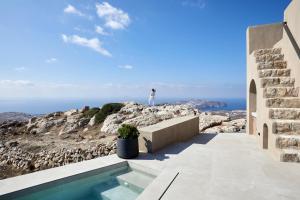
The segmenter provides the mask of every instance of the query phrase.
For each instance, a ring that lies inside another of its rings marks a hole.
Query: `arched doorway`
[[[249,104],[249,134],[256,134],[256,118],[257,100],[257,94],[256,85],[254,80],[252,80],[250,84],[249,91],[249,100],[248,98]]]
[[[267,124],[264,124],[263,127],[263,149],[268,149],[268,128]]]

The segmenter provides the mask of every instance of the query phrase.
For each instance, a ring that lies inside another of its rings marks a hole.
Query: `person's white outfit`
[[[149,99],[149,104],[150,106],[154,106],[155,104],[155,91],[151,91]]]

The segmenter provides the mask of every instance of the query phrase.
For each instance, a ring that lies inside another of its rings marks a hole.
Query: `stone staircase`
[[[286,162],[300,162],[300,107],[299,88],[295,88],[295,78],[291,78],[291,70],[287,68],[287,63],[285,60],[280,48],[274,48],[272,49],[263,49],[255,51],[254,54],[256,60],[259,79],[260,77],[261,88],[263,88],[263,96],[266,101],[266,105],[269,109],[269,119],[272,120],[272,133],[276,135],[276,142],[275,146],[280,150],[280,160]]]

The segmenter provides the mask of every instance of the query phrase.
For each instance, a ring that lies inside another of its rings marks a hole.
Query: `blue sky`
[[[245,97],[246,73],[246,30],[249,25],[272,23],[282,21],[284,10],[291,0],[226,0],[110,0],[104,1],[86,0],[2,0],[0,4],[0,88],[1,98],[21,99],[32,98],[84,98],[143,97],[148,95],[151,87],[157,88],[157,95],[161,97],[191,97],[220,98]]]

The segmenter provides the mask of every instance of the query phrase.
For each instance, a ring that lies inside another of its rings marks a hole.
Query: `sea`
[[[106,103],[119,102],[128,102],[133,101],[138,103],[147,104],[147,98],[107,98],[105,99],[58,99],[37,99],[15,100],[0,100],[0,112],[19,112],[36,115],[39,114],[44,114],[59,111],[64,111],[72,109],[78,109],[84,106],[96,107],[100,107]],[[198,98],[211,101],[215,101],[226,102],[227,106],[215,108],[211,108],[209,107],[200,109],[203,111],[211,111],[224,110],[228,111],[235,110],[246,110],[246,99],[240,98]],[[164,103],[172,104],[181,101],[189,100],[191,99],[179,98],[157,98],[156,101],[157,104],[166,104]]]

